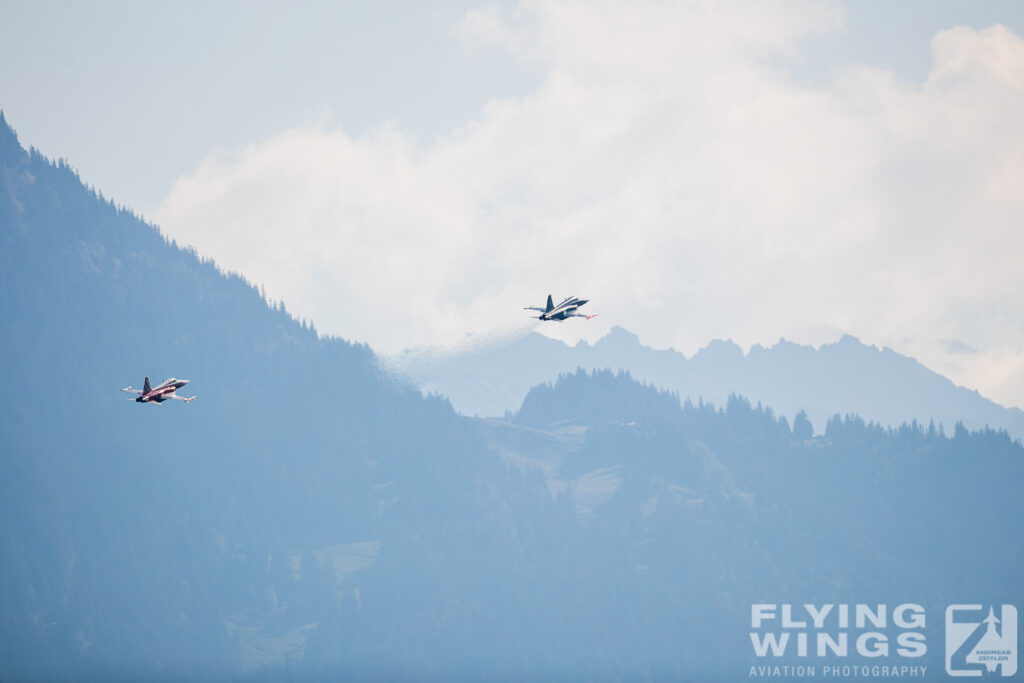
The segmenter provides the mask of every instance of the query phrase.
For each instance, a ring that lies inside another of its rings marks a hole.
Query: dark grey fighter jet
[[[169,378],[155,387],[151,387],[148,375],[144,382],[144,386],[142,390],[135,389],[129,386],[121,389],[121,391],[139,394],[134,400],[140,403],[154,403],[159,404],[169,399],[183,400],[186,404],[196,398],[195,395],[188,397],[178,396],[175,392],[189,382],[188,380]]]
[[[552,320],[563,321],[571,317],[582,317],[588,319],[594,318],[598,314],[588,315],[578,312],[578,309],[590,300],[573,297],[568,297],[558,304],[554,305],[550,294],[547,299],[546,307],[524,307],[524,310],[530,310],[537,311],[541,313],[537,318],[543,321]]]

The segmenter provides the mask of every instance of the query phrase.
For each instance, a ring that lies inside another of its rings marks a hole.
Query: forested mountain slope
[[[927,665],[942,669],[941,613],[950,601],[1024,604],[1018,569],[1024,561],[1020,532],[1023,449],[1004,432],[951,430],[948,437],[920,426],[886,430],[853,417],[829,422],[822,437],[734,396],[722,408],[690,403],[621,374],[578,372],[532,389],[519,410],[501,421],[460,418],[444,399],[426,398],[383,372],[370,348],[319,335],[262,299],[254,287],[164,240],[156,229],[86,189],[72,170],[22,149],[11,129],[0,120],[0,551],[0,679],[113,680],[318,680],[736,680],[755,662],[748,637],[751,602],[919,602],[929,608]],[[142,407],[116,390],[147,375],[187,377],[197,401]]]

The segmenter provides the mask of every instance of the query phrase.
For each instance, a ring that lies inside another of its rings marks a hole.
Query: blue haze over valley
[[[384,363],[367,346],[320,335],[240,277],[163,238],[157,229],[85,185],[71,166],[26,149],[6,120],[0,119],[0,614],[0,680],[738,680],[759,662],[749,641],[751,603],[919,603],[927,611],[927,654],[912,663],[942,671],[942,609],[955,600],[1024,605],[1021,485],[1024,481],[1021,415],[950,383],[908,358],[846,338],[816,350],[788,343],[744,353],[727,342],[715,342],[692,358],[645,348],[621,328],[593,346],[570,347],[532,334],[500,347],[437,359],[411,355]],[[191,379],[198,400],[155,407],[130,404],[116,388],[170,375]],[[875,663],[851,651],[846,663]]]

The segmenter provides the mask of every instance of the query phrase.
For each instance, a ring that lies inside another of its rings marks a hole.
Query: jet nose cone
[[[588,303],[589,300],[585,299],[580,299],[578,303],[581,305]]]

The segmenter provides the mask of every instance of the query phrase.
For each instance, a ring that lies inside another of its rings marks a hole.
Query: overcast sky
[[[23,142],[77,166],[83,179],[157,223],[165,233],[247,277],[326,333],[367,342],[383,354],[421,345],[457,345],[523,329],[521,306],[542,304],[547,294],[587,296],[599,318],[544,329],[558,338],[594,340],[619,323],[650,345],[692,353],[713,338],[731,338],[744,347],[786,339],[818,345],[845,332],[918,358],[931,368],[1006,405],[1024,405],[1024,2],[558,2],[533,3],[160,3],[0,2],[0,106]]]

